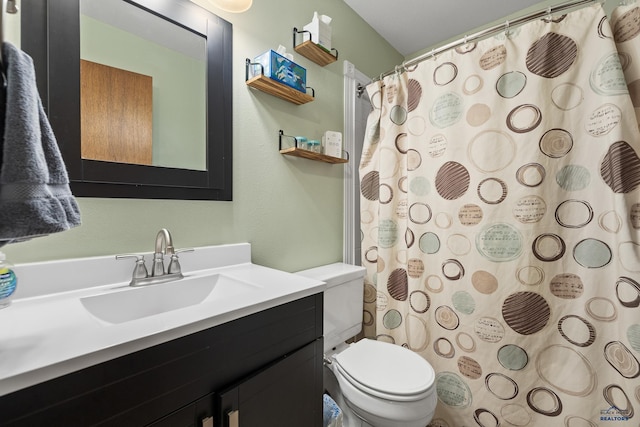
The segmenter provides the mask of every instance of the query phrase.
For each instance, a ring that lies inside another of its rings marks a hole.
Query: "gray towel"
[[[30,238],[67,230],[80,224],[80,212],[69,187],[68,175],[54,135],[45,113],[37,90],[33,62],[30,56],[5,41],[2,46],[4,63],[6,71],[6,96],[3,139],[0,144],[0,246],[9,243],[26,240]]]

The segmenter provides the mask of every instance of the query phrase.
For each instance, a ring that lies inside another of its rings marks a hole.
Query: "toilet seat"
[[[359,390],[370,395],[393,401],[413,401],[423,399],[433,392],[433,386],[435,378],[435,372],[429,363],[419,355],[405,348],[385,342],[368,339],[363,339],[351,345],[345,350],[334,356],[337,369],[346,380]]]

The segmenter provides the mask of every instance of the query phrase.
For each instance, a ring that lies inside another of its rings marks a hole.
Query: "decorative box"
[[[269,50],[255,58],[253,62],[261,64],[263,68],[263,72],[265,76],[284,84],[304,93],[306,93],[306,69],[292,61],[279,54],[273,50]],[[258,71],[256,66],[254,66],[254,74],[257,74]]]

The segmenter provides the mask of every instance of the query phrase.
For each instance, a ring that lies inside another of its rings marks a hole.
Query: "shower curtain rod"
[[[551,14],[591,3],[601,2],[602,3],[606,0],[573,0],[554,6],[550,6],[546,9],[528,14],[510,21],[506,20],[504,24],[500,24],[496,25],[437,48],[408,61],[404,61],[401,65],[396,66],[394,70],[390,70],[373,79],[374,82],[382,79],[399,71],[406,71],[408,66],[415,65],[427,59],[432,58],[441,53],[491,35],[507,30],[513,26],[517,26],[536,19],[542,18]]]

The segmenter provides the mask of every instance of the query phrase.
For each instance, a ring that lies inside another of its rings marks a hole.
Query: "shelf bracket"
[[[284,137],[293,139],[295,143],[295,148],[299,148],[298,145],[299,142],[297,138],[293,136],[287,135],[286,136],[281,128],[279,131],[279,150],[282,150],[282,138]]]
[[[260,68],[260,74],[264,76],[264,68],[262,64],[253,62],[248,58],[246,58],[245,73],[245,81],[249,80],[250,78],[249,73],[250,67],[255,66],[259,66]]]
[[[307,91],[309,89],[311,89],[312,93],[312,97],[315,98],[315,90],[314,88],[310,86],[306,86]]]
[[[312,33],[307,30],[298,30],[297,27],[294,27],[293,30],[293,46],[294,48],[298,45],[297,40],[297,34],[301,34],[308,33],[309,35],[309,40],[313,42],[313,40]],[[303,42],[304,40],[304,35],[303,37]]]

